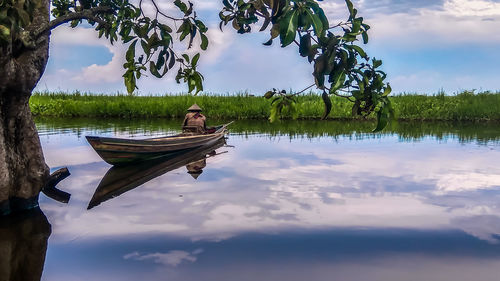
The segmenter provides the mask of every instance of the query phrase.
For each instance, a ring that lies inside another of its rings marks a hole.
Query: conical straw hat
[[[186,110],[190,111],[202,111],[202,110],[196,103],[194,104]]]

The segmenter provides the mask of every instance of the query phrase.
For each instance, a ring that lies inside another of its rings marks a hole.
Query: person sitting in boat
[[[206,123],[206,118],[201,112],[202,110],[196,103],[187,109],[188,113],[187,113],[183,122],[183,131],[185,132],[201,134],[209,133],[213,133],[215,130],[215,128],[207,128]]]

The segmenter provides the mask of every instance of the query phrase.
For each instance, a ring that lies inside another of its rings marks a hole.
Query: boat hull
[[[107,138],[90,136],[86,136],[87,140],[101,158],[106,162],[112,165],[125,165],[167,156],[174,156],[203,146],[212,145],[224,137],[226,131],[224,130],[212,134],[200,135],[180,135],[161,138],[156,138],[140,140],[136,140],[115,138]]]

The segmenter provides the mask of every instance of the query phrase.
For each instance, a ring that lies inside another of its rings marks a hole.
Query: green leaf
[[[369,37],[367,32],[365,30],[362,34],[363,42],[365,44],[367,44],[369,41]]]
[[[148,55],[152,52],[151,51],[150,47],[146,41],[142,40],[141,39],[141,43],[140,41],[143,50],[146,55]]]
[[[314,65],[314,70],[313,75],[318,78],[319,76],[323,76],[325,73],[325,69],[327,68],[328,60],[326,55],[324,53],[316,58]],[[320,85],[317,86],[320,87]]]
[[[195,20],[195,23],[198,28],[200,31],[201,32],[203,33],[207,31],[208,29],[203,22],[199,20]]]
[[[127,90],[127,91],[129,94],[133,93],[136,87],[136,79],[134,75],[133,71],[129,70],[124,74],[124,82],[126,86]]]
[[[311,37],[309,33],[307,33],[300,38],[299,53],[302,57],[306,57],[310,54],[311,44]]]
[[[323,24],[319,16],[314,14],[312,14],[310,10],[306,10],[306,12],[311,20],[312,20],[313,26],[314,31],[317,36],[321,36],[321,34],[323,34],[324,29]]]
[[[164,32],[169,33],[173,32],[172,28],[167,25],[163,24],[159,24],[160,27]]]
[[[362,92],[359,90],[355,90],[351,91],[352,96],[357,100],[358,100],[362,99],[363,95],[362,97]]]
[[[224,5],[227,9],[232,9],[233,8],[231,4],[230,4],[228,0],[224,0],[222,1]]]
[[[349,20],[354,19],[357,13],[357,11],[354,7],[352,2],[350,1],[352,0],[345,0],[347,6],[350,14]]]
[[[392,89],[389,83],[387,83],[387,85],[385,89],[383,94],[382,95],[383,97],[387,97],[392,91]]]
[[[373,132],[378,132],[384,129],[387,125],[389,120],[390,114],[390,109],[388,105],[384,105],[377,113],[377,125]]]
[[[368,59],[368,57],[365,51],[360,47],[356,45],[347,45],[347,48],[351,49],[355,51],[363,58]]]
[[[199,93],[197,92],[203,91],[203,84],[202,80],[203,80],[201,75],[197,72],[193,75],[193,78],[195,82],[195,86],[196,90],[195,95]]]
[[[274,91],[269,91],[265,93],[264,96],[266,99],[269,99],[273,97],[275,93]]]
[[[188,10],[187,5],[181,1],[179,0],[175,0],[174,3],[182,12],[186,13]]]
[[[159,54],[157,59],[156,66],[157,69],[161,69],[164,66],[165,62],[165,58],[166,50],[164,49],[162,50],[161,50]]]
[[[206,50],[208,46],[209,41],[208,40],[207,36],[203,34],[199,34],[201,35],[201,42],[200,47],[202,50]]]
[[[182,54],[182,56],[185,60],[188,64],[190,61],[189,56],[186,54]]]
[[[362,20],[362,18],[357,18],[352,21],[352,31],[350,32],[354,33],[358,33],[360,31]]]
[[[139,39],[136,39],[130,44],[128,49],[126,53],[126,60],[129,62],[133,61],[135,57],[135,46],[138,40]]]
[[[354,7],[352,2],[349,0],[345,0],[346,4],[351,15],[353,14]]]
[[[149,24],[144,24],[143,26],[139,28],[139,37],[145,38],[147,36],[149,29]]]
[[[0,36],[2,36],[6,38],[9,36],[10,36],[10,29],[3,25],[0,25]]]
[[[157,33],[153,33],[151,37],[147,40],[148,44],[149,47],[155,49],[161,45],[161,41]]]
[[[175,64],[175,55],[171,49],[170,51],[170,59],[168,64],[168,68],[171,69]]]
[[[326,119],[331,111],[332,107],[332,103],[330,98],[326,91],[323,91],[322,98],[323,101],[325,106],[323,115],[321,119],[324,120]]]
[[[346,74],[344,70],[334,74],[334,80],[332,84],[330,89],[330,93],[333,93],[342,87],[346,79]]]
[[[159,73],[155,64],[153,61],[150,61],[150,67],[149,65],[150,71],[155,77],[160,78],[162,77],[160,73]]]
[[[297,29],[298,23],[298,13],[297,11],[293,11],[287,23],[285,19],[286,28],[285,32],[285,36],[281,38],[282,40],[282,47],[286,47],[287,46],[293,42],[296,36]],[[283,33],[280,34],[283,35]]]
[[[198,52],[192,59],[191,64],[194,68],[196,66],[199,59],[200,58],[200,54]]]
[[[191,24],[189,20],[184,20],[183,24],[181,26],[178,31],[178,34],[180,29],[182,32],[179,38],[180,41],[183,41],[187,35],[191,33]],[[181,29],[182,27],[182,31]]]
[[[188,92],[190,93],[194,90],[196,85],[196,81],[194,80],[192,76],[190,76],[187,78],[188,82],[187,80],[188,86]]]

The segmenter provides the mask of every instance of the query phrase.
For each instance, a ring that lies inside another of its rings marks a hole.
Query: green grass
[[[261,97],[246,95],[197,95],[136,96],[118,95],[101,95],[74,93],[43,93],[34,93],[30,100],[31,111],[36,116],[71,117],[108,117],[131,118],[182,118],[185,114],[187,108],[195,102],[203,108],[205,113],[209,118],[238,120],[247,119],[267,119],[270,111],[270,101]],[[500,93],[493,93],[487,92],[476,94],[469,92],[464,92],[459,94],[451,96],[440,94],[432,96],[408,94],[391,97],[398,119],[403,120],[423,120],[474,121],[491,120],[500,121]],[[324,106],[320,97],[312,94],[298,96],[297,110],[299,119],[317,119],[322,115]],[[342,98],[332,97],[333,110],[328,118],[335,119],[352,119],[351,112],[352,103]]]

